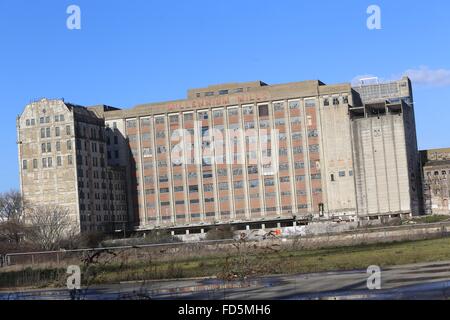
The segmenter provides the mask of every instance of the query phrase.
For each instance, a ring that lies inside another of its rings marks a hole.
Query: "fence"
[[[223,253],[232,246],[233,240],[205,240],[196,242],[186,242],[113,247],[39,252],[13,253],[0,256],[0,266],[30,266],[48,264],[78,264],[82,261],[99,257],[104,253],[115,255],[117,261],[122,262],[122,260],[156,257],[160,260],[172,260],[182,256],[186,257],[190,255],[203,255]],[[321,235],[311,235],[299,237],[295,237],[287,242],[281,242],[282,246],[295,242],[299,248],[315,248],[340,245],[351,245],[424,239],[446,236],[450,236],[450,222],[440,222],[442,223],[407,225],[402,226],[369,228]],[[280,241],[273,238],[266,241],[259,239],[250,242],[259,243],[263,247],[267,241]]]
[[[0,255],[0,266],[2,267],[19,265],[24,266],[30,266],[42,264],[58,264],[72,262],[79,262],[80,260],[92,258],[96,255],[99,256],[103,253],[108,253],[115,254],[119,252],[127,252],[134,258],[139,258],[141,251],[150,252],[160,252],[164,251],[166,253],[171,250],[176,252],[181,247],[190,251],[198,251],[199,247],[203,248],[207,246],[222,244],[226,244],[231,242],[234,240],[211,240],[192,243],[176,243],[155,244],[128,246],[123,246],[100,248],[81,249],[71,250],[47,251],[40,252],[14,253],[4,255]]]

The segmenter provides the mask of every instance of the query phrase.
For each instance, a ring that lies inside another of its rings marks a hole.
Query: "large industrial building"
[[[326,85],[319,81],[308,81],[269,86],[261,81],[220,85],[190,90],[186,100],[141,105],[125,110],[105,106],[83,107],[66,103],[61,100],[42,100],[29,104],[17,121],[22,194],[30,201],[40,204],[54,203],[69,207],[82,231],[112,231],[125,224],[135,230],[168,229],[177,230],[198,230],[221,224],[234,224],[238,226],[290,224],[314,219],[355,221],[376,220],[385,217],[403,217],[420,214],[422,209],[421,167],[417,145],[411,82],[406,77],[398,81],[387,83],[362,84],[356,87],[346,84]]]

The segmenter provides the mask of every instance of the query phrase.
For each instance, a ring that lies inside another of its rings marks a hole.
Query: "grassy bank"
[[[152,259],[136,261],[131,261],[127,263],[113,263],[95,264],[83,267],[82,276],[83,285],[114,283],[124,281],[166,279],[215,276],[226,279],[231,279],[270,274],[290,274],[345,270],[364,269],[371,265],[378,265],[382,267],[414,263],[450,260],[450,237],[441,239],[396,243],[334,248],[315,250],[300,250],[292,248],[268,248],[257,250],[246,244],[240,244],[236,249],[225,254],[221,253],[216,256],[179,259],[175,262],[159,261]],[[66,277],[64,269],[49,268],[43,269],[27,269],[5,272],[0,272],[0,288],[9,288],[31,286],[39,287],[64,286]]]

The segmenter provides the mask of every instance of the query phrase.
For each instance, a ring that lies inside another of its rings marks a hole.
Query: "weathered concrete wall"
[[[370,215],[401,212],[411,212],[411,199],[407,157],[403,118],[397,115],[384,115],[386,116],[357,119],[352,122],[352,131],[355,147],[354,151],[356,175],[356,184],[358,199],[358,212],[363,215]]]

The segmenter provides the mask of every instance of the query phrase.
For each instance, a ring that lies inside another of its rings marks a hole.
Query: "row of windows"
[[[39,124],[47,124],[51,123],[51,117],[49,116],[45,116],[47,117],[40,117],[39,120]],[[64,115],[55,115],[54,118],[54,122],[61,122],[65,121],[65,119]],[[36,120],[33,118],[29,119],[26,119],[26,126],[33,126],[36,124]]]
[[[446,177],[447,175],[447,171],[445,170],[437,171],[437,170],[433,172],[427,172],[427,176],[429,177],[433,176],[431,175],[437,176],[441,175]],[[450,169],[448,172],[448,175],[450,175]]]
[[[50,142],[46,142],[48,143],[42,143],[41,146],[41,152],[44,153],[51,153],[52,151],[52,143]],[[59,141],[58,140],[55,144],[56,152],[60,152],[61,150],[61,142]],[[66,147],[68,151],[72,150],[72,143],[69,139],[67,142],[66,140]]]
[[[344,104],[348,104],[349,100],[348,101],[348,96],[344,96],[341,98],[337,97],[329,98],[324,98],[323,102],[324,104],[324,106],[330,106],[330,101],[332,104],[333,105],[339,105],[340,103]]]
[[[53,128],[48,127],[46,128],[41,128],[40,133],[40,135],[41,139],[48,138],[49,138],[53,135],[51,135],[51,129]],[[55,127],[55,135],[56,137],[60,137],[61,135],[61,128],[59,127]],[[69,125],[67,126],[66,127],[66,135],[71,135],[71,126]]]
[[[236,93],[242,93],[244,90],[244,88],[238,88],[234,89],[226,89],[220,90],[216,92],[210,91],[202,93],[199,92],[195,94],[197,98],[204,96],[206,97],[210,97],[216,95],[224,95]]]
[[[23,160],[22,163],[22,168],[23,170],[34,169],[39,169],[39,166],[38,159],[34,159],[32,160]],[[51,157],[41,158],[41,168],[52,168],[53,166],[53,158]],[[57,156],[56,159],[56,164],[58,167],[63,165],[63,157],[61,156]],[[68,166],[73,164],[73,160],[72,155],[68,155],[70,156],[67,156],[67,162]]]
[[[339,171],[338,176],[341,178],[343,178],[347,176],[347,175],[346,171]],[[335,180],[336,182],[336,178],[335,174],[331,174],[330,179],[330,180],[334,182]],[[353,170],[349,170],[348,174],[351,178],[353,175]]]
[[[266,104],[258,106],[258,115],[261,117],[265,117],[269,116],[269,105]],[[243,106],[242,111],[244,115],[253,115],[255,107],[251,105],[249,106]],[[212,113],[213,118],[224,118],[224,109],[214,110],[213,108]],[[137,128],[137,120],[133,119],[126,120],[126,128]],[[235,107],[232,107],[227,109],[229,116],[235,116],[239,115],[239,108]],[[209,117],[208,112],[200,111],[198,114],[198,120],[207,120]],[[155,124],[165,124],[166,120],[165,116],[155,116]],[[141,127],[149,127],[151,123],[150,118],[141,118]],[[192,121],[194,118],[194,112],[190,112],[183,115],[185,121]],[[290,109],[297,109],[300,107],[300,103],[297,101],[292,101],[288,104]],[[274,103],[274,111],[280,111],[284,109],[284,103]],[[169,118],[170,123],[179,123],[179,115],[170,115]],[[305,100],[305,107],[315,107],[316,103],[315,100]],[[293,123],[299,123],[300,118],[294,117]]]

